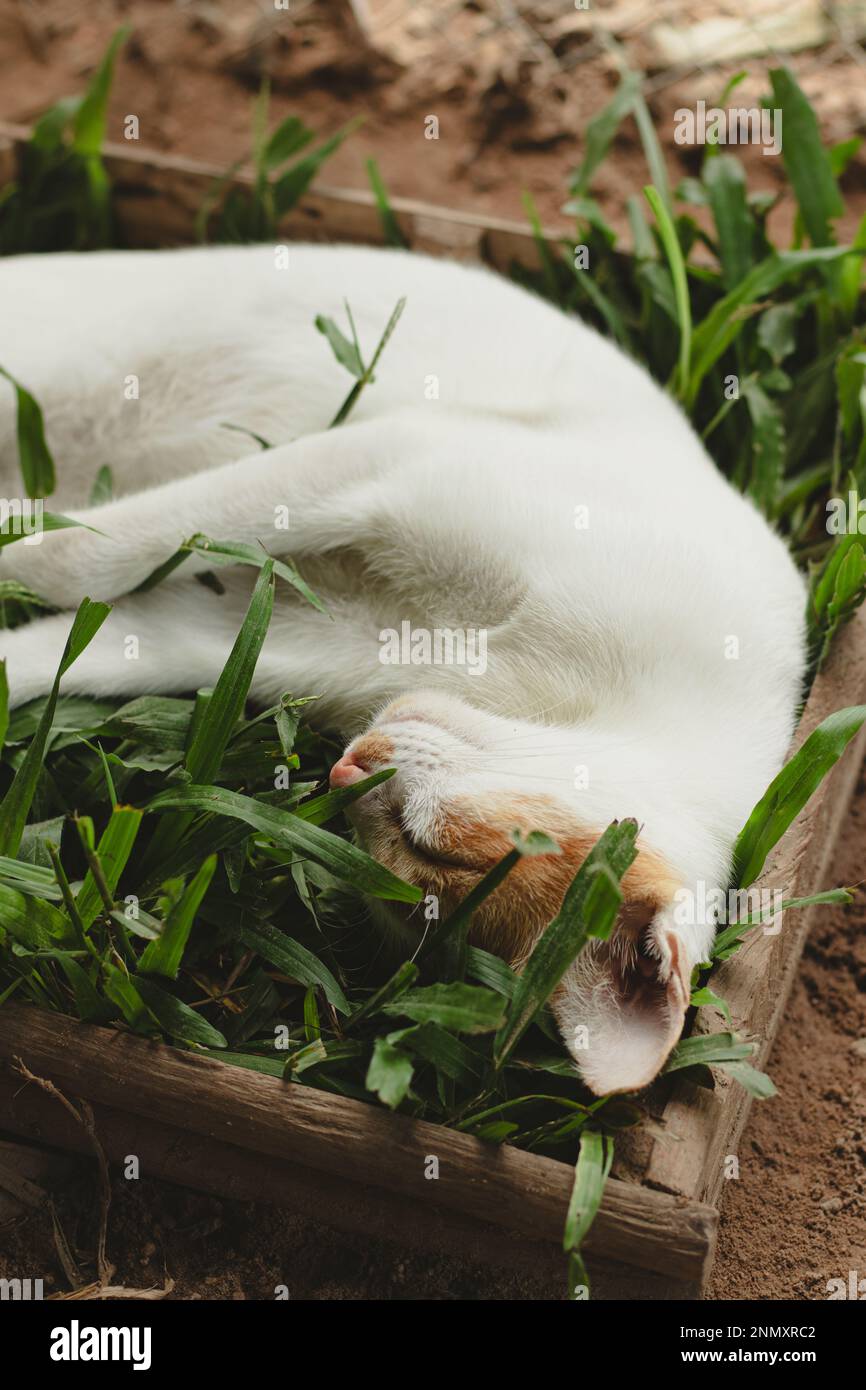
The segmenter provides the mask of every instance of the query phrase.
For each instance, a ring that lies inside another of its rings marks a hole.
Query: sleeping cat
[[[63,690],[105,696],[188,692],[216,681],[237,633],[255,577],[254,569],[220,570],[223,596],[194,579],[208,564],[193,558],[150,593],[130,593],[191,534],[260,543],[273,555],[290,555],[331,612],[319,613],[283,581],[251,693],[259,701],[321,692],[314,718],[349,741],[330,778],[339,787],[386,766],[398,771],[352,808],[359,839],[372,854],[449,910],[510,847],[512,830],[547,830],[563,853],[523,859],[475,918],[474,940],[521,966],[586,852],[613,818],[637,817],[641,852],[624,880],[625,902],[612,940],[582,954],[551,1003],[584,1080],[597,1093],[636,1089],[652,1080],[682,1029],[693,965],[706,958],[715,928],[691,902],[727,884],[733,840],[750,809],[784,761],[804,677],[804,587],[781,539],[717,471],[678,408],[636,363],[585,326],[490,272],[401,252],[347,247],[291,246],[286,268],[272,247],[29,257],[0,262],[0,362],[40,400],[59,475],[49,506],[98,528],[61,530],[2,550],[0,578],[15,578],[67,611],[84,596],[117,601],[101,631],[64,678]],[[317,313],[342,321],[347,298],[368,358],[399,296],[408,297],[404,316],[346,424],[328,428],[352,381],[313,325]],[[0,636],[14,703],[48,692],[71,621],[68,611]],[[0,381],[0,485],[7,500],[19,494],[13,393]],[[109,464],[115,500],[87,505],[98,469]],[[226,423],[254,431],[275,446],[266,450]]]

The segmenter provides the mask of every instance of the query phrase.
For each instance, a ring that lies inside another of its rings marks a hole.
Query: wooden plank
[[[131,1154],[139,1160],[139,1177],[153,1177],[224,1198],[288,1208],[300,1217],[338,1231],[362,1235],[377,1243],[376,1260],[387,1260],[394,1248],[458,1260],[470,1265],[517,1271],[530,1281],[527,1298],[565,1298],[565,1258],[559,1246],[462,1215],[434,1203],[422,1203],[276,1159],[105,1106],[93,1106],[96,1129],[110,1163],[123,1166]],[[21,1087],[20,1078],[0,1073],[0,1115],[19,1134],[31,1141],[25,1151],[45,1174],[47,1165],[68,1167],[73,1160],[50,1149],[35,1149],[33,1142],[60,1147],[95,1162],[90,1141],[64,1108],[37,1087]],[[631,1268],[587,1252],[593,1299],[696,1299],[701,1293],[700,1280],[672,1280],[656,1272]],[[0,1142],[0,1157],[12,1146]],[[10,1215],[23,1209],[13,1201]]]
[[[0,1227],[6,1221],[22,1214],[26,1208],[38,1208],[44,1204],[51,1188],[70,1174],[72,1161],[68,1156],[49,1153],[30,1144],[23,1144],[0,1138]],[[5,1109],[0,1097],[0,1113]]]
[[[716,1088],[710,1092],[681,1079],[676,1085],[662,1116],[663,1132],[655,1139],[646,1170],[645,1181],[689,1199],[717,1203],[724,1178],[724,1158],[734,1154],[747,1119],[752,1099],[744,1089],[721,1072],[715,1072]],[[730,1006],[735,1029],[759,1037],[756,1064],[764,1067],[782,1019],[814,911],[822,909],[784,914],[781,931],[773,936],[758,929],[749,935],[741,950],[713,974],[713,988]],[[838,885],[828,881],[836,838],[846,815],[866,750],[865,726],[775,849],[754,888],[781,890],[785,898],[806,896]],[[851,623],[838,635],[824,671],[816,678],[793,741],[792,752],[834,710],[866,701],[866,609],[861,609]],[[729,1026],[718,1012],[705,1007],[698,1012],[693,1034],[724,1031]]]
[[[98,1105],[93,1107],[96,1131],[110,1163],[124,1165],[131,1155],[137,1157],[141,1179],[154,1177],[225,1198],[281,1206],[312,1220],[321,1220],[336,1230],[362,1234],[410,1248],[526,1272],[546,1281],[552,1294],[562,1292],[565,1259],[558,1248],[451,1212],[434,1203],[421,1203],[266,1155],[127,1112]],[[38,1087],[21,1087],[20,1078],[0,1074],[0,1113],[17,1134],[94,1159],[90,1140],[65,1109]]]
[[[139,248],[189,244],[195,241],[195,221],[200,207],[225,170],[208,163],[124,144],[105,144],[103,157],[114,188],[113,202],[123,236],[128,246]],[[394,197],[390,202],[405,238],[416,250],[468,260],[482,260],[506,272],[513,260],[531,269],[540,268],[537,249],[531,232],[520,222],[452,210],[414,199]],[[318,182],[281,224],[281,232],[295,240],[321,240],[382,245],[384,232],[373,194],[366,190],[333,188]],[[27,127],[0,123],[0,151],[18,148],[29,136]],[[227,185],[251,186],[251,176],[241,170]],[[551,239],[562,232],[549,231]]]
[[[374,1107],[111,1030],[89,1026],[49,1012],[8,1004],[0,1012],[0,1056],[6,1076],[13,1058],[20,1057],[34,1074],[52,1079],[65,1093],[319,1172],[455,1211],[537,1240],[559,1243],[572,1184],[570,1166],[506,1146],[495,1148],[459,1131],[387,1113]],[[714,1246],[716,1214],[711,1208],[621,1182],[611,1182],[587,1248],[643,1268],[700,1281],[708,1270]],[[438,1159],[439,1179],[424,1177],[429,1157]]]

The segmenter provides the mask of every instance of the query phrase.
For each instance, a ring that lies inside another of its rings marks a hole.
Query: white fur
[[[66,609],[85,596],[120,599],[97,638],[64,679],[64,690],[109,695],[186,691],[215,681],[233,640],[250,592],[251,571],[231,571],[222,599],[195,582],[193,560],[151,594],[123,597],[192,533],[261,542],[274,554],[289,553],[334,615],[323,618],[280,582],[274,619],[252,690],[257,699],[321,692],[318,720],[353,736],[394,696],[417,691],[420,712],[448,695],[447,731],[422,719],[401,724],[397,780],[420,835],[452,797],[494,788],[552,793],[589,826],[632,814],[684,884],[725,885],[734,835],[783,760],[794,722],[804,668],[803,584],[783,544],[750,503],[722,479],[678,408],[641,368],[590,329],[487,271],[394,251],[294,246],[288,270],[276,269],[272,248],[32,257],[0,262],[0,361],[41,400],[60,482],[48,504],[104,531],[67,530],[2,551],[0,577],[16,577]],[[489,659],[483,677],[452,666],[382,665],[379,634],[405,620],[414,626],[486,629]],[[312,324],[320,312],[346,325],[342,304],[348,298],[368,356],[400,295],[408,296],[404,317],[347,424],[326,428],[352,382]],[[62,614],[1,638],[17,703],[46,692],[70,622]],[[18,496],[12,393],[0,381],[1,495]],[[641,1068],[612,1062],[613,1039],[600,1074],[578,1054],[584,1072],[600,1089],[632,1085]],[[576,974],[559,1014],[567,1037],[591,1006]],[[101,464],[112,466],[118,499],[96,510],[85,503]],[[706,956],[711,928],[681,929],[690,964]],[[265,453],[222,421],[253,429],[278,445]],[[274,529],[275,508],[289,507],[290,530]],[[139,637],[140,659],[124,659],[123,640]],[[141,399],[124,399],[124,381],[135,373]],[[589,786],[575,790],[577,766],[587,767]],[[577,507],[589,508],[586,529],[574,526]]]

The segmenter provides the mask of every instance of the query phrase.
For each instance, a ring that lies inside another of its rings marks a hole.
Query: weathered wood
[[[36,1209],[44,1204],[50,1187],[69,1171],[72,1160],[68,1156],[48,1153],[31,1145],[0,1139],[0,1224],[23,1213],[26,1208]],[[0,1113],[3,1108],[3,1099],[0,1093]]]
[[[221,1141],[126,1111],[96,1104],[93,1109],[97,1134],[110,1163],[123,1166],[131,1155],[138,1159],[138,1176],[145,1179],[154,1177],[224,1198],[276,1205],[339,1230],[363,1234],[411,1248],[442,1254],[458,1253],[462,1259],[530,1272],[548,1281],[551,1290],[563,1286],[563,1255],[554,1246],[453,1213],[439,1205],[418,1202]],[[92,1160],[92,1149],[87,1136],[66,1111],[38,1087],[21,1087],[20,1078],[0,1073],[0,1114],[3,1124],[29,1140],[71,1151]],[[0,1167],[3,1161],[4,1144],[0,1143]]]
[[[677,1084],[663,1113],[663,1132],[656,1138],[645,1174],[648,1182],[689,1199],[717,1203],[723,1182],[725,1157],[735,1154],[753,1100],[739,1084],[717,1071],[715,1090],[711,1092],[683,1080]],[[759,1039],[755,1063],[764,1067],[782,1019],[810,924],[816,908],[783,913],[781,932],[771,935],[758,928],[748,935],[742,948],[713,975],[713,989],[729,1003],[735,1028]],[[754,889],[781,890],[784,898],[804,897],[839,885],[827,881],[836,839],[849,807],[866,750],[866,730],[864,726],[772,853]],[[861,609],[853,621],[838,634],[824,671],[815,680],[793,741],[792,752],[834,710],[866,701],[866,609]],[[715,1009],[701,1008],[692,1033],[723,1032],[729,1025]]]
[[[49,1078],[68,1094],[329,1175],[456,1211],[541,1241],[560,1242],[574,1174],[569,1166],[506,1146],[495,1148],[459,1131],[386,1113],[370,1106],[122,1033],[87,1025],[45,1011],[6,1004],[0,1012],[0,1054],[5,1072],[16,1056],[35,1074]],[[590,1245],[608,1257],[684,1279],[701,1279],[711,1260],[716,1220],[713,1209],[613,1181],[594,1227]],[[424,1177],[428,1158],[438,1159],[439,1179]]]
[[[124,1167],[130,1154],[138,1158],[140,1178],[154,1177],[227,1199],[268,1204],[288,1209],[295,1216],[338,1231],[362,1235],[377,1241],[377,1259],[399,1258],[403,1251],[461,1261],[464,1265],[518,1271],[523,1277],[525,1298],[565,1298],[565,1261],[560,1246],[524,1236],[431,1203],[420,1202],[210,1139],[130,1113],[98,1105],[93,1107],[96,1129],[110,1163]],[[92,1147],[83,1130],[62,1107],[37,1086],[21,1087],[19,1078],[0,1072],[0,1116],[29,1142],[24,1152],[41,1177],[51,1175],[50,1190],[68,1174],[73,1159],[33,1144],[56,1146],[93,1162]],[[603,1259],[595,1251],[586,1251],[594,1299],[694,1299],[700,1296],[700,1279],[671,1281],[667,1276]],[[0,1158],[11,1146],[0,1141]],[[23,1210],[13,1201],[9,1215]]]
[[[113,203],[125,243],[138,248],[189,244],[195,240],[196,215],[224,169],[192,159],[141,149],[132,144],[105,144],[103,155],[113,186]],[[520,222],[445,209],[419,200],[395,197],[390,202],[405,238],[416,250],[470,260],[483,260],[507,273],[512,261],[535,270],[540,266],[533,234]],[[385,231],[372,193],[362,189],[340,189],[317,183],[282,222],[280,231],[293,239],[338,241],[382,245]],[[19,149],[30,133],[24,126],[0,123],[0,149]],[[251,186],[252,177],[241,170],[226,185]]]

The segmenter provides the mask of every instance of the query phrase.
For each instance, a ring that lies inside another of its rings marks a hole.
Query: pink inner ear
[[[682,941],[670,932],[665,936],[671,959],[671,973],[666,981],[659,980],[658,969],[647,975],[642,967],[647,958],[639,959],[623,972],[612,970],[608,946],[599,946],[591,957],[586,951],[563,981],[553,1006],[564,1036],[586,1084],[598,1095],[640,1090],[655,1078],[681,1033],[689,1000],[689,980],[684,964],[685,951]],[[585,1030],[580,1039],[588,1045],[572,1045],[581,1024]]]

